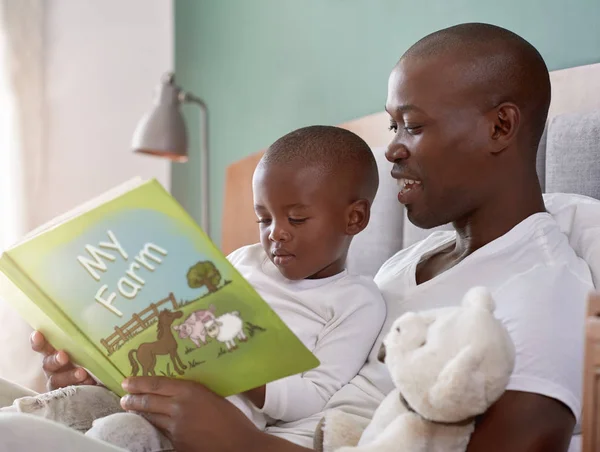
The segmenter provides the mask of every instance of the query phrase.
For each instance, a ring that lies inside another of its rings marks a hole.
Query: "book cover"
[[[242,276],[233,267],[188,214],[155,179],[141,184],[110,200],[41,231],[7,251],[0,259],[0,296],[13,305],[32,327],[41,331],[55,347],[66,349],[77,363],[88,369],[115,393],[123,394],[120,384],[125,377],[133,375],[160,375],[199,381],[222,396],[236,394],[283,377],[303,372],[319,365],[317,358],[308,350]]]

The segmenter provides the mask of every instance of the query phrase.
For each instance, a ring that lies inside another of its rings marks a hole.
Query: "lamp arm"
[[[210,237],[209,206],[209,202],[210,198],[209,193],[210,188],[209,181],[209,123],[208,108],[203,100],[189,93],[181,91],[179,94],[179,100],[183,103],[193,103],[199,106],[201,110],[201,126],[200,130],[201,138],[200,148],[201,192],[201,226],[205,233]]]

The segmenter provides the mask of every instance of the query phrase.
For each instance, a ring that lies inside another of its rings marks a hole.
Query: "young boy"
[[[371,279],[349,273],[346,269],[346,259],[352,238],[368,225],[371,204],[378,188],[378,174],[375,160],[367,144],[353,133],[336,127],[311,126],[289,133],[272,144],[259,163],[253,178],[254,206],[260,230],[260,244],[245,247],[232,253],[228,259],[256,289],[307,347],[319,358],[321,366],[306,373],[285,378],[231,399],[260,429],[277,421],[291,422],[321,411],[328,399],[354,376],[363,365],[385,319],[385,306],[378,289]]]
[[[260,243],[239,249],[228,257],[232,263],[263,297],[297,336],[319,358],[320,366],[301,375],[293,375],[228,399],[261,429],[280,421],[291,422],[319,412],[334,393],[355,376],[364,363],[385,319],[385,304],[377,287],[371,279],[349,273],[346,267],[346,259],[353,236],[364,230],[369,221],[370,208],[378,188],[378,173],[375,160],[367,144],[355,134],[340,128],[327,126],[310,126],[288,133],[269,147],[255,171],[253,181],[254,206],[260,230]],[[118,413],[97,420],[87,434],[131,450],[146,450],[168,447],[167,440],[139,415]],[[71,387],[66,398],[63,391],[56,405],[61,412],[70,410],[64,404],[74,393]],[[64,422],[61,416],[49,415],[48,395],[43,395],[45,408],[39,414]],[[69,420],[79,418],[70,412]],[[90,406],[80,401],[76,406]]]

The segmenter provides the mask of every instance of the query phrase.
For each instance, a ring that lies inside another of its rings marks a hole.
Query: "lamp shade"
[[[188,158],[188,145],[186,125],[180,110],[181,103],[179,98],[180,90],[174,83],[174,78],[172,74],[168,74],[159,86],[154,100],[152,109],[143,116],[139,122],[133,135],[132,146],[134,152],[155,155],[179,162],[186,162]]]

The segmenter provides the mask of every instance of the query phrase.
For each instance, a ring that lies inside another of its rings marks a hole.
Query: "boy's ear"
[[[366,228],[370,219],[370,203],[363,198],[352,203],[348,208],[348,219],[346,229],[346,234],[352,236],[358,234]]]

